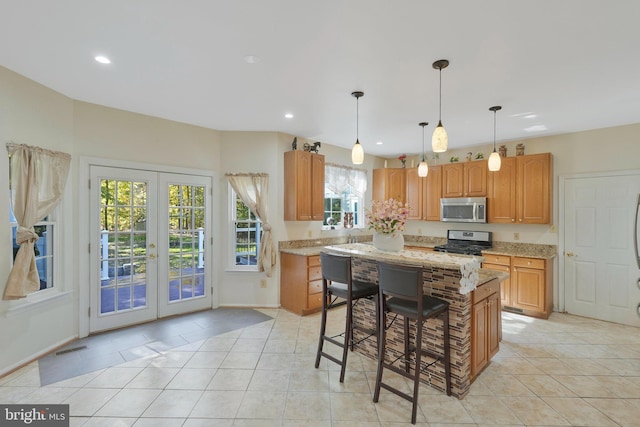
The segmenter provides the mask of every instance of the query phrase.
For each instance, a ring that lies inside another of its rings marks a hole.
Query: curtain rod
[[[269,176],[268,173],[225,173],[225,176],[241,176],[260,177],[267,177]]]
[[[330,166],[335,167],[352,170],[366,172],[368,171],[365,169],[348,166],[332,163],[327,162],[326,161],[325,166]]]
[[[30,150],[41,153],[49,155],[55,157],[60,157],[65,158],[71,160],[71,155],[67,153],[59,151],[52,150],[40,147],[27,145],[28,144],[16,144],[11,141],[6,143],[7,151],[11,154],[12,151],[18,147],[24,147]]]

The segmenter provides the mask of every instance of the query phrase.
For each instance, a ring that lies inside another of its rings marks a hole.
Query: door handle
[[[634,249],[635,254],[638,267],[639,269],[640,267],[640,257],[638,247],[638,216],[640,208],[640,195],[639,193],[636,201],[636,205],[634,227],[633,235]]]
[[[566,256],[571,257],[576,257],[576,253],[575,255],[574,253],[570,251],[566,251],[565,254]]]

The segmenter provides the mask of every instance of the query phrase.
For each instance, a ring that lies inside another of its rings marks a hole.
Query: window
[[[55,223],[52,219],[53,215],[47,217],[42,221],[38,222],[34,227],[35,232],[39,237],[34,246],[36,265],[40,279],[40,290],[51,288],[54,286],[54,251]],[[19,246],[16,240],[16,236],[18,225],[12,211],[10,209],[10,224],[12,232],[13,259],[15,259]]]
[[[364,217],[363,212],[364,200],[364,196],[367,186],[366,171],[348,167],[330,164],[325,164],[325,185],[324,216],[323,229],[336,229],[343,228],[345,213],[352,213],[353,219],[353,226],[357,228],[364,227]]]
[[[231,245],[233,250],[231,256],[232,261],[231,265],[233,270],[241,270],[258,271],[258,254],[260,245],[261,231],[261,222],[250,210],[235,192],[229,184],[230,199],[231,213],[231,223],[229,228],[232,230]]]

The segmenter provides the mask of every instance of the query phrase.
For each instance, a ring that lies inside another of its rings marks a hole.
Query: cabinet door
[[[519,223],[540,224],[549,224],[551,221],[551,206],[552,178],[551,153],[538,154],[523,156],[517,156],[517,172],[518,192],[517,211]]]
[[[472,306],[472,323],[471,338],[472,344],[471,377],[474,378],[484,367],[488,363],[487,340],[487,318],[488,314],[487,305],[487,300],[483,299]]]
[[[510,283],[512,279],[508,278],[501,282],[500,291],[500,297],[502,305],[507,306],[511,306],[511,287]],[[490,269],[504,272],[510,274],[511,270],[510,264],[500,264],[488,263],[486,262],[482,264],[482,268]],[[510,262],[510,257],[500,256],[500,258],[505,258]],[[492,260],[492,257],[486,255],[486,259]]]
[[[442,196],[442,166],[438,165],[436,166],[431,166],[426,178],[425,193],[424,199],[425,203],[423,210],[423,218],[429,221],[440,221],[440,200]]]
[[[406,170],[406,201],[409,205],[409,219],[414,219],[421,220],[423,214],[422,210],[423,204],[423,186],[425,179],[418,176],[418,168],[411,168]]]
[[[324,200],[325,188],[324,190],[325,182],[325,161],[323,155],[315,154],[311,154],[311,192],[310,197],[305,190],[298,192],[305,194],[312,199],[310,201],[311,216],[312,220],[317,220],[324,221]]]
[[[501,335],[501,306],[499,293],[496,292],[488,297],[487,302],[487,351],[488,353],[487,357],[489,361],[499,350],[499,343]]]
[[[443,165],[442,178],[442,197],[448,198],[451,197],[463,197],[464,164],[460,163],[454,163],[452,164]]]
[[[545,274],[544,270],[529,268],[525,267],[513,266],[512,295],[512,305],[518,308],[544,313],[545,309]]]
[[[383,169],[373,169],[373,200],[377,200],[384,201],[393,198],[404,203],[406,202],[406,168],[385,168]]]
[[[311,220],[311,200],[310,196],[311,188],[311,153],[297,150],[285,152],[284,175],[284,186],[285,190],[284,201],[284,220]]]
[[[487,195],[487,176],[488,166],[486,160],[478,160],[464,163],[464,197],[483,197]]]
[[[493,172],[488,172],[488,186],[487,190],[488,218],[488,223],[512,223],[516,221],[516,161],[516,157],[503,157],[501,160],[501,167],[499,171]]]
[[[387,199],[392,198],[400,201],[404,203],[406,202],[406,169],[402,168],[394,168],[392,169],[388,169],[387,176],[388,186],[388,190],[386,196]]]

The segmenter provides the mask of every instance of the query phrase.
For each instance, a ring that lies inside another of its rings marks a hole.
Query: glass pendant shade
[[[424,158],[423,159],[419,164],[418,169],[418,176],[421,177],[426,177],[428,174],[428,165]]]
[[[499,171],[501,166],[501,158],[499,154],[495,151],[493,151],[490,156],[488,160],[488,170],[491,171]]]
[[[362,146],[359,142],[358,140],[357,140],[352,149],[352,163],[358,165],[363,164],[364,158],[364,151]]]
[[[448,143],[448,136],[446,131],[441,122],[439,122],[437,127],[436,127],[432,136],[432,151],[435,153],[439,153],[447,151]]]

